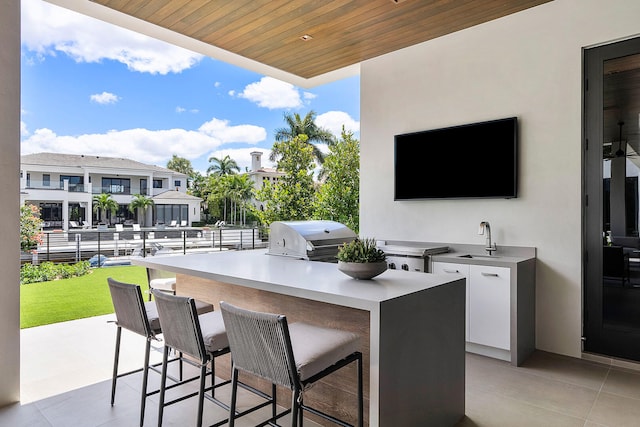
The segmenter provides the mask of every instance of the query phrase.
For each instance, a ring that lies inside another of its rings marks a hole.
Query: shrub
[[[27,284],[54,280],[58,279],[82,276],[88,274],[90,271],[89,261],[82,261],[74,264],[56,264],[52,262],[44,262],[39,265],[27,264],[23,265],[20,270],[20,284]]]
[[[34,248],[39,244],[42,243],[42,234],[41,230],[42,222],[40,218],[40,213],[39,208],[33,205],[24,205],[20,207],[20,246],[22,251],[28,251]]]

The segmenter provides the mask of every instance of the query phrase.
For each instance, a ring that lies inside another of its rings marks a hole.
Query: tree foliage
[[[277,163],[277,169],[282,171],[286,174],[275,183],[266,182],[263,188],[257,191],[257,199],[266,202],[265,210],[257,213],[262,223],[267,225],[274,221],[283,220],[305,220],[312,217],[315,192],[313,176],[314,162],[313,147],[308,144],[308,139],[306,135],[298,135],[290,140],[275,143],[273,149],[280,154]]]
[[[318,191],[314,206],[314,218],[338,221],[358,233],[359,225],[359,141],[353,138],[353,133],[345,131],[343,126],[341,138],[329,146],[330,153],[326,156],[320,175],[324,180]]]
[[[305,143],[312,147],[313,151],[313,155],[318,164],[322,164],[324,160],[324,156],[322,152],[314,143],[320,143],[331,144],[335,139],[329,130],[318,127],[315,122],[316,114],[312,109],[303,119],[298,113],[290,114],[285,113],[284,117],[287,127],[279,128],[275,130],[275,138],[276,142],[282,142],[291,141],[300,135],[306,135],[307,139]],[[270,161],[276,161],[277,157],[281,154],[275,144],[270,156]]]
[[[38,244],[42,243],[42,221],[40,217],[40,211],[38,207],[34,205],[24,205],[20,207],[20,247],[22,251],[27,251],[35,248]]]
[[[207,173],[219,176],[234,174],[240,171],[240,169],[236,161],[228,155],[222,158],[218,158],[212,155],[208,160],[211,164],[207,169]]]
[[[187,175],[191,180],[195,173],[190,160],[186,159],[187,158],[180,157],[175,154],[173,154],[172,158],[167,162],[166,168]]]
[[[251,211],[252,207],[249,202],[253,195],[253,183],[248,174],[237,175],[232,173],[231,175],[215,176],[210,176],[208,184],[208,195],[207,202],[210,214],[220,217],[226,222],[232,224],[240,223],[245,224],[247,213]]]

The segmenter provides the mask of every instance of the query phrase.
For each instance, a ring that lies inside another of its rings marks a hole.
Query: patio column
[[[0,178],[3,184],[0,191],[0,196],[3,201],[0,205],[0,216],[4,219],[0,223],[0,232],[5,242],[19,242],[19,191],[20,150],[20,0],[1,0],[0,5],[0,40],[2,40],[2,54],[0,54],[0,122]],[[20,320],[19,252],[15,244],[0,245],[0,269],[2,273],[0,280],[0,291],[2,295],[0,299],[0,362],[0,407],[18,401],[20,397]]]

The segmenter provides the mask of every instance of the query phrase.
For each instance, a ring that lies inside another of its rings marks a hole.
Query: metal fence
[[[122,229],[109,228],[105,229],[71,229],[67,231],[43,231],[43,243],[37,246],[36,254],[24,254],[21,262],[75,262],[91,259],[97,255],[99,259],[105,257],[114,264],[125,264],[132,257],[144,257],[158,255],[183,254],[229,250],[253,249],[266,247],[268,238],[265,229],[256,227],[248,228],[225,227],[221,228],[195,227],[153,227],[137,229],[126,227]]]

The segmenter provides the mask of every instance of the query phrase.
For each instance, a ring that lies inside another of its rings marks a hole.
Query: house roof
[[[147,164],[128,159],[101,156],[83,155],[77,155],[57,153],[36,153],[21,156],[21,163],[24,164],[48,166],[66,166],[89,167],[119,169],[127,169],[139,171],[146,171],[166,173],[170,173],[174,175],[186,176],[184,174],[161,167]]]
[[[224,0],[97,0],[77,2],[66,0],[47,0],[77,11],[228,62],[305,87],[326,83],[326,80],[309,84],[311,79],[351,68],[348,74],[357,74],[353,70],[360,62],[400,49],[546,3],[552,0],[486,0],[480,1],[370,0],[235,0],[231,2]],[[344,73],[330,79],[345,78]]]

